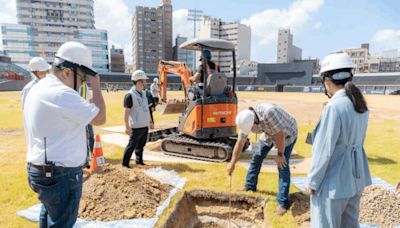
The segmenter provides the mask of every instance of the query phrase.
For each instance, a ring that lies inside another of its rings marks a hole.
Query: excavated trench
[[[264,208],[266,201],[262,198],[236,194],[231,194],[231,207],[229,207],[229,194],[204,190],[193,190],[191,191],[186,191],[181,199],[177,204],[175,209],[169,217],[163,227],[168,228],[178,227],[199,228],[209,228],[230,227],[234,228],[239,227],[263,227],[264,219]]]

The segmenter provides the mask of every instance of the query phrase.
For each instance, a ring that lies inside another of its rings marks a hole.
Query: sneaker
[[[129,165],[126,165],[122,164],[122,167],[129,169],[133,168]]]
[[[140,165],[145,166],[146,164],[142,161],[140,162],[136,162],[137,165]]]
[[[282,216],[289,210],[285,208],[280,205],[278,205],[276,209],[275,215],[276,214],[278,216]]]
[[[256,192],[256,190],[254,189],[252,189],[244,187],[237,190],[238,191],[249,191]]]

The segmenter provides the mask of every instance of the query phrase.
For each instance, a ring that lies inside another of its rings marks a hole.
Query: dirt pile
[[[120,166],[107,164],[104,168],[102,172],[94,174],[84,183],[82,197],[79,210],[79,217],[83,219],[91,220],[108,221],[124,219],[141,218],[150,218],[155,216],[156,209],[167,197],[172,186],[162,184],[144,174],[142,169],[134,167],[133,169],[127,169]]]
[[[291,205],[290,210],[295,220],[298,224],[302,224],[310,221],[310,198],[309,196],[305,194],[300,192],[298,192],[290,194]]]
[[[363,224],[375,224],[381,227],[392,227],[400,224],[400,196],[396,196],[396,194],[382,187],[376,185],[372,185],[364,189],[361,199],[360,206],[360,212],[359,221]],[[290,209],[293,216],[299,225],[310,221],[310,201],[309,196],[299,192],[290,195],[292,204]]]
[[[396,197],[395,193],[385,189],[381,187],[372,185],[366,188],[363,193],[361,198],[360,209],[361,207],[360,216],[360,222],[370,224],[376,224],[380,227],[392,227],[396,225],[400,225],[400,197]]]

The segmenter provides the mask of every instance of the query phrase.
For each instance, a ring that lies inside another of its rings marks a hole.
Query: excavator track
[[[201,140],[194,139],[183,135],[171,135],[171,136],[164,138],[161,143],[161,147],[165,154],[181,157],[200,160],[206,161],[217,162],[222,162],[230,160],[232,154],[232,150],[235,140],[233,139],[219,141]]]

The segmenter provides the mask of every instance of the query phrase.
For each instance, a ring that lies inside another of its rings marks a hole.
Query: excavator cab
[[[228,161],[231,157],[232,149],[236,141],[236,128],[235,119],[237,112],[237,104],[238,102],[235,91],[236,83],[236,72],[235,45],[229,41],[217,39],[196,39],[183,43],[179,48],[195,51],[200,51],[202,55],[203,66],[206,66],[207,62],[203,55],[205,50],[229,53],[232,55],[233,71],[232,79],[228,81],[228,76],[224,73],[215,71],[203,70],[202,82],[192,85],[189,79],[193,74],[183,63],[168,61],[160,61],[159,68],[160,80],[161,84],[160,91],[161,99],[166,101],[166,96],[167,88],[166,84],[167,78],[167,72],[180,75],[185,94],[184,107],[179,118],[179,126],[175,128],[176,132],[168,136],[162,138],[161,147],[164,152],[172,155],[211,161]],[[231,85],[227,82],[231,81]],[[162,131],[160,135],[164,135]]]

